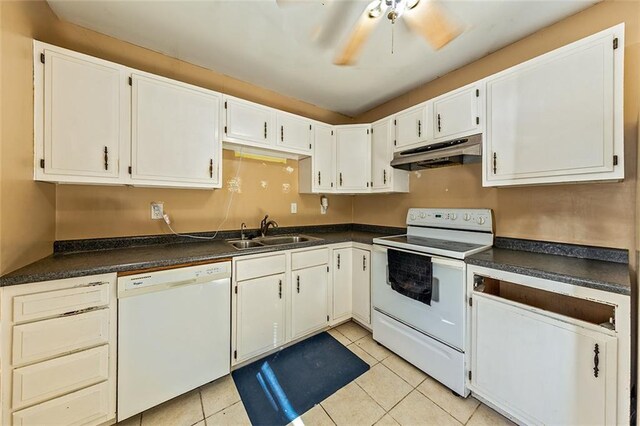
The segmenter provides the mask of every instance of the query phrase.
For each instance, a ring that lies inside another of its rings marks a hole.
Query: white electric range
[[[372,259],[372,295],[373,311],[372,316],[373,338],[463,397],[469,394],[466,384],[465,332],[466,272],[465,257],[490,248],[493,243],[493,215],[490,209],[434,209],[410,208],[407,215],[407,234],[387,237],[375,238]],[[431,262],[432,282],[430,305],[420,302],[393,290],[389,282],[388,253],[392,250],[414,254],[425,258],[425,262]]]

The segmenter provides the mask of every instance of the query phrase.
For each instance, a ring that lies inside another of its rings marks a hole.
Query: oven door
[[[417,252],[395,248],[389,249],[403,251],[431,258],[433,275],[432,288],[432,298],[430,306],[400,294],[392,289],[388,281],[387,248],[379,245],[374,245],[372,257],[372,296],[374,309],[395,319],[413,328],[462,351],[464,346],[465,263],[460,260],[431,256]]]

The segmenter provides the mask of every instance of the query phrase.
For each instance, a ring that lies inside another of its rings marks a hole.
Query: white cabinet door
[[[277,138],[276,136],[277,145],[291,151],[299,152],[305,154],[311,154],[312,150],[313,136],[313,128],[311,120],[306,119],[302,117],[278,111],[277,114]]]
[[[370,186],[370,166],[371,162],[370,157],[371,153],[370,136],[370,125],[346,125],[346,126],[336,126],[336,156],[337,190],[343,192],[367,192]]]
[[[372,125],[372,133],[371,137],[372,141],[371,156],[372,160],[371,164],[371,176],[372,186],[374,190],[380,189],[381,190],[392,188],[392,169],[390,165],[393,156],[393,152],[391,144],[392,133],[393,129],[391,119],[384,119],[377,122]]]
[[[225,113],[224,141],[260,147],[273,146],[275,138],[275,119],[276,113],[273,109],[257,104],[239,99],[226,96],[224,97],[225,109]]]
[[[618,27],[605,31],[526,62],[487,79],[487,115],[483,170],[484,186],[490,186],[620,179],[624,178],[622,126],[622,66],[624,43],[620,40],[621,47],[614,50],[614,40],[623,34],[616,35],[616,31],[623,31]]]
[[[328,311],[327,307],[328,297],[328,276],[327,265],[314,266],[316,267],[307,268],[292,272],[292,303],[291,307],[292,313],[292,340],[310,333],[328,325]]]
[[[347,318],[351,316],[352,308],[352,271],[353,267],[352,260],[352,248],[333,249],[332,256],[333,272],[332,317],[333,321],[339,321]]]
[[[352,309],[354,318],[358,319],[363,323],[367,325],[371,324],[371,296],[370,259],[370,251],[354,248],[352,256]]]
[[[479,109],[481,92],[479,85],[469,87],[454,91],[438,98],[433,101],[434,120],[433,124],[434,132],[434,140],[445,140],[457,137],[466,136],[477,133],[481,131]]]
[[[334,186],[335,170],[335,137],[333,127],[320,124],[314,125],[315,136],[315,140],[313,148],[313,177],[312,175],[313,187],[319,192],[333,190]]]
[[[285,273],[266,277],[257,278],[237,283],[236,318],[236,363],[268,351],[285,343]]]
[[[399,113],[394,116],[395,131],[394,150],[398,151],[424,140],[428,139],[429,135],[427,113],[430,108],[430,103],[424,103]]]
[[[88,178],[85,182],[112,182],[118,179],[120,151],[127,141],[128,129],[128,106],[126,96],[127,85],[124,67],[71,52],[67,54],[45,49],[43,55],[45,63],[35,66],[35,72],[40,72],[44,66],[44,80],[36,76],[36,102],[44,102],[42,130],[36,122],[36,139],[41,137],[43,142],[43,152],[36,169],[36,178],[42,180],[67,181],[83,181],[72,177]],[[40,147],[36,147],[36,152],[41,151]]]
[[[221,156],[219,128],[220,95],[200,88],[160,78],[133,74],[132,79],[132,180],[137,181],[148,181],[162,183],[205,184],[210,187],[219,186],[220,180],[219,172]]]
[[[472,389],[483,397],[514,414],[525,423],[538,424],[616,424],[616,379],[617,341],[615,337],[532,312],[499,299],[474,293],[472,310]]]

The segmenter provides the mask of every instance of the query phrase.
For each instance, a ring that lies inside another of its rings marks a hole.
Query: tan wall
[[[241,162],[234,158],[234,152],[225,150],[223,168],[225,188],[216,191],[194,190],[176,190],[141,188],[121,188],[80,186],[76,187],[62,186],[58,187],[56,231],[56,239],[69,239],[131,235],[156,234],[169,232],[163,221],[153,221],[149,219],[151,201],[164,201],[165,211],[172,217],[172,225],[177,232],[216,230],[222,223],[232,193],[229,189],[240,166],[240,192],[234,192],[228,219],[220,229],[238,229],[243,221],[250,228],[257,228],[262,217],[267,213],[282,226],[335,223],[350,223],[352,219],[352,196],[330,196],[328,214],[320,215],[320,199],[318,195],[298,195],[298,161],[287,160],[287,165],[243,158]],[[290,214],[291,202],[297,203],[298,214]]]
[[[149,202],[156,200],[165,201],[167,209],[173,216],[176,228],[181,231],[209,230],[218,226],[228,191],[198,191],[112,187],[56,186],[32,181],[33,166],[32,38],[164,76],[208,88],[323,121],[338,124],[351,122],[350,118],[229,77],[59,20],[43,0],[33,1],[0,1],[2,59],[1,102],[2,120],[0,154],[1,163],[0,182],[0,275],[51,253],[53,239],[132,235],[166,232],[159,224],[148,219]],[[303,223],[349,222],[351,218],[351,201],[349,197],[332,200],[329,214],[320,217],[317,197],[297,196],[297,164],[291,164],[295,171],[285,176],[280,165],[259,165],[253,172],[248,160],[241,176],[244,183],[243,193],[236,198],[224,228],[237,228],[242,220],[252,226],[259,219],[260,205],[284,225]],[[225,181],[238,162],[227,157],[225,161]],[[286,181],[292,181],[291,193],[284,194],[274,188]],[[294,201],[299,203],[299,214],[289,215],[289,203]],[[267,190],[255,188],[259,179],[270,182]]]
[[[625,160],[626,180],[622,183],[612,183],[527,187],[498,189],[482,188],[480,164],[423,171],[410,177],[411,194],[361,197],[354,197],[354,222],[391,225],[403,225],[408,207],[478,207],[495,209],[497,235],[634,249],[637,132],[638,120],[638,98],[640,79],[640,1],[612,2],[607,1],[557,23],[473,63],[448,74],[409,93],[392,100],[355,118],[360,122],[372,121],[484,77],[621,22],[626,22],[625,53]],[[380,210],[381,205],[389,207]]]

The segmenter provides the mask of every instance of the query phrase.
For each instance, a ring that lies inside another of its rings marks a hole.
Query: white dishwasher
[[[230,291],[231,261],[221,262],[118,277],[118,380],[117,413],[118,422],[229,373],[230,369]]]

